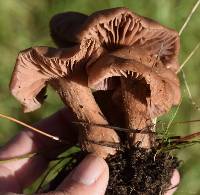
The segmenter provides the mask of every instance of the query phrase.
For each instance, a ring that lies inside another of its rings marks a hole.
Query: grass
[[[55,13],[67,11],[77,11],[89,14],[97,10],[102,9],[121,6],[125,6],[139,14],[152,18],[167,26],[175,29],[179,31],[190,11],[197,0],[147,0],[97,0],[93,1],[89,0],[60,0],[36,0],[32,1],[18,0],[7,0],[5,1],[0,1],[0,11],[1,15],[0,20],[0,74],[0,112],[6,114],[11,115],[19,120],[24,121],[30,124],[35,122],[45,117],[54,112],[63,106],[59,99],[50,89],[48,93],[49,98],[43,107],[39,110],[33,113],[27,114],[23,114],[17,101],[10,95],[8,87],[10,78],[17,54],[19,51],[32,46],[41,45],[53,46],[48,30],[48,21]],[[200,174],[200,163],[199,144],[178,151],[178,156],[184,162],[180,170],[182,177],[181,185],[176,195],[200,194],[200,188],[199,184]],[[200,6],[192,17],[188,25],[181,35],[181,45],[180,62],[184,61],[200,40],[200,27],[199,23],[200,11]],[[199,74],[200,76],[200,50],[199,48],[189,61],[184,66],[184,73],[194,101],[200,105],[199,99],[200,95],[199,85],[200,81]],[[182,102],[178,112],[175,116],[175,121],[186,121],[194,119],[200,119],[200,112],[192,103],[184,86],[183,78],[180,77],[182,85]],[[19,131],[21,127],[13,123],[6,120],[0,119],[0,144],[2,145]],[[197,123],[191,123],[171,125],[168,130],[170,135],[182,135],[191,133],[200,130],[198,121]],[[170,121],[176,108],[173,108],[171,112],[160,119],[157,119],[166,123]]]

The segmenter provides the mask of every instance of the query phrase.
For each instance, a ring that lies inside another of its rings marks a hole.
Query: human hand
[[[62,195],[66,194],[75,195],[99,195],[104,194],[107,186],[109,175],[108,167],[105,161],[99,157],[92,154],[90,154],[80,163],[78,167],[73,170],[64,180],[58,187],[55,191],[46,193],[46,195]],[[29,159],[25,158],[14,161],[10,161],[0,164],[0,191],[5,192],[4,194],[12,194],[6,192],[22,193],[23,189],[29,185],[37,178],[38,178],[48,165],[48,157],[53,156],[52,152],[49,154],[41,155],[37,155],[34,157]],[[44,148],[50,150],[54,148],[59,146],[59,143],[37,134],[28,130],[25,130],[20,133],[4,147],[0,151],[0,159],[7,159],[23,155],[29,153],[37,152]],[[35,125],[39,128],[48,130],[48,132],[55,135],[59,137],[63,137],[70,128],[70,122],[71,118],[65,109],[64,109]],[[178,184],[180,179],[179,174],[176,169],[172,178],[172,186],[169,188],[172,188]],[[176,188],[168,191],[165,195],[172,195]]]

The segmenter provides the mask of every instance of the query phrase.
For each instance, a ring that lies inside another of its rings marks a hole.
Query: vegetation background
[[[48,22],[53,15],[60,12],[69,11],[76,11],[89,14],[97,10],[114,7],[124,6],[141,15],[154,19],[167,26],[175,29],[179,31],[196,0],[118,0],[39,0],[8,0],[4,1],[0,1],[0,112],[14,117],[31,124],[45,117],[54,112],[63,106],[57,95],[50,90],[48,92],[48,98],[45,104],[40,110],[27,114],[23,113],[18,102],[10,95],[8,87],[10,78],[17,55],[19,51],[29,47],[41,45],[46,46],[54,46],[49,34]],[[178,157],[182,160],[180,171],[181,175],[181,183],[176,195],[187,195],[191,194],[196,195],[200,195],[200,144],[195,145],[187,148],[183,148],[177,152]],[[181,36],[181,45],[180,62],[183,62],[184,60],[197,44],[200,40],[200,6],[193,16],[189,24]],[[189,62],[185,65],[184,70],[190,89],[195,101],[200,104],[200,92],[199,88],[200,82],[200,48]],[[174,121],[184,121],[200,119],[200,112],[197,105],[193,105],[186,92],[183,80],[180,75],[181,80],[183,99]],[[0,145],[4,144],[22,128],[12,122],[0,119]],[[170,135],[185,135],[200,130],[200,122],[198,123],[187,123],[180,125],[172,125],[169,130]],[[170,113],[160,119],[161,123],[163,122],[168,123],[172,117],[176,108],[174,108]]]

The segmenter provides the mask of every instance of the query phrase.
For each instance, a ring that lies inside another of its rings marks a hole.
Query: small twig
[[[162,148],[162,152],[173,150],[182,149],[188,147],[190,147],[198,143],[199,145],[200,143],[200,141],[194,140],[196,141],[192,141],[188,142],[189,141],[182,142],[175,142],[177,141],[170,142],[170,145],[165,146]]]
[[[111,128],[115,130],[129,133],[144,134],[154,134],[156,133],[148,130],[146,129],[151,128],[155,126],[155,124],[152,124],[151,126],[140,129],[139,129],[123,128],[115,126],[110,125],[94,124],[86,122],[80,121],[74,121],[71,123],[82,125],[87,125],[101,127],[107,128]]]
[[[34,127],[25,123],[14,118],[3,114],[0,114],[0,118],[4,118],[14,122],[23,126],[30,129],[31,130],[45,136],[50,138],[59,142],[62,142],[59,137],[51,135],[51,134],[45,132]]]
[[[165,192],[166,192],[173,189],[177,188],[179,185],[180,184],[178,184],[174,186],[165,190]]]
[[[108,147],[115,148],[118,150],[122,150],[121,144],[119,143],[111,142],[101,141],[87,140],[89,143],[95,144]]]
[[[188,141],[196,138],[200,138],[200,132],[198,132],[188,135],[179,137],[177,140],[174,141],[181,142]]]
[[[181,35],[184,30],[189,22],[192,16],[198,7],[200,3],[200,0],[198,0],[194,6],[193,7],[191,11],[186,19],[186,20],[181,28],[179,32],[179,35]]]

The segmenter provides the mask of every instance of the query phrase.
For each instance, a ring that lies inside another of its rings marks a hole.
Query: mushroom
[[[75,120],[87,122],[89,126],[81,125],[79,138],[82,148],[89,152],[93,152],[102,157],[105,158],[110,154],[114,154],[117,149],[106,146],[101,146],[95,143],[102,142],[110,142],[118,143],[119,139],[115,131],[109,128],[91,126],[90,123],[95,124],[107,125],[108,123],[95,101],[91,91],[87,86],[87,78],[83,71],[78,69],[74,72],[67,70],[67,65],[71,65],[72,63],[77,64],[82,62],[82,56],[83,50],[77,50],[77,47],[66,49],[59,49],[43,47],[34,47],[20,52],[16,62],[11,81],[10,86],[11,93],[20,101],[24,108],[24,112],[29,112],[39,108],[44,99],[44,92],[48,83],[55,88],[63,101],[71,111]]]
[[[152,123],[152,119],[163,114],[169,110],[171,106],[177,104],[180,99],[179,81],[175,73],[178,67],[177,57],[179,49],[179,39],[177,33],[151,20],[137,15],[125,8],[115,8],[97,12],[89,16],[72,12],[57,15],[51,20],[50,27],[53,39],[60,48],[36,47],[30,48],[19,53],[13,73],[10,85],[11,92],[21,103],[24,107],[25,112],[33,111],[41,106],[44,100],[45,91],[47,84],[50,84],[58,93],[65,104],[72,112],[75,120],[86,122],[89,125],[80,124],[80,134],[79,138],[82,148],[89,152],[93,152],[105,158],[110,154],[115,154],[116,149],[108,146],[100,146],[97,142],[119,143],[119,138],[117,134],[113,129],[101,126],[94,126],[90,124],[108,125],[110,123],[101,111],[106,110],[105,106],[98,106],[95,100],[100,103],[100,95],[94,95],[94,91],[110,90],[114,93],[106,97],[125,112],[126,122],[126,127],[140,129]],[[146,136],[145,141],[138,137],[132,134],[129,139],[135,143],[141,140],[143,148],[149,146],[149,135]]]

